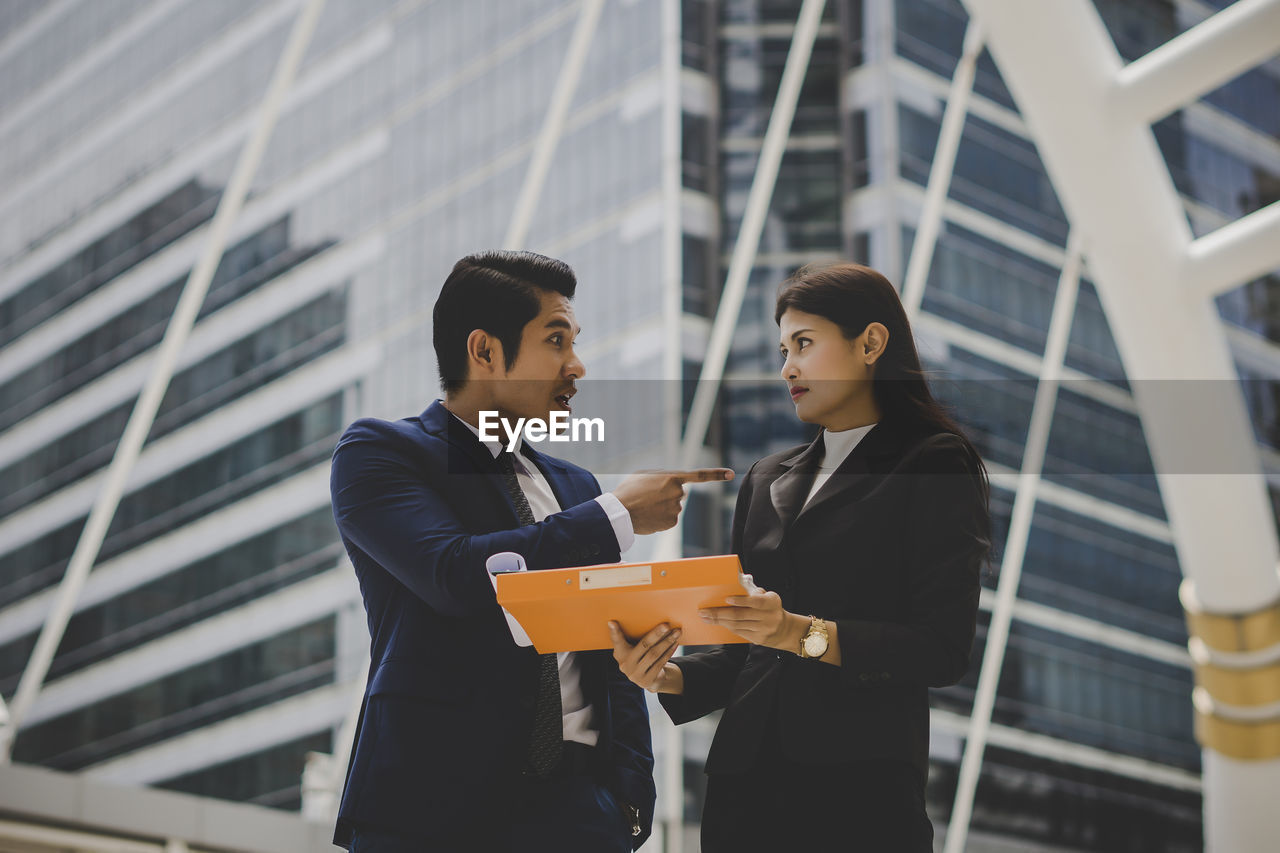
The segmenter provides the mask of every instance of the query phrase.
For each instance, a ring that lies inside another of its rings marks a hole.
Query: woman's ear
[[[878,322],[868,324],[863,334],[863,352],[859,354],[868,366],[874,364],[883,353],[887,345],[889,334],[887,327]]]

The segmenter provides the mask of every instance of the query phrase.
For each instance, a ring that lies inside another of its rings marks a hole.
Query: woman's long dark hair
[[[873,321],[881,323],[888,329],[888,342],[875,367],[872,392],[884,422],[894,428],[921,435],[948,432],[958,435],[977,462],[984,502],[989,502],[989,480],[984,462],[967,435],[930,391],[906,313],[895,288],[882,274],[866,266],[850,263],[825,265],[811,264],[796,271],[780,288],[776,303],[775,322],[780,323],[783,314],[791,308],[827,319],[838,325],[848,340],[857,339]]]

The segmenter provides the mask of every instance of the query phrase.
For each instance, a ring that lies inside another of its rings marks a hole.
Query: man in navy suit
[[[479,440],[479,413],[493,410],[510,422],[567,411],[585,368],[572,349],[578,330],[570,301],[577,285],[572,270],[560,261],[525,252],[487,252],[459,260],[443,287],[434,309],[434,343],[445,395],[419,416],[394,422],[366,419],[353,423],[339,441],[332,460],[331,489],[335,519],[358,577],[371,633],[371,668],[334,839],[355,853],[437,850],[623,852],[640,846],[651,831],[655,798],[651,741],[643,691],[621,675],[610,651],[544,655],[516,644],[496,600],[485,561],[496,552],[519,552],[530,570],[615,562],[636,536],[674,526],[687,481],[731,479],[729,469],[635,474],[604,495],[592,473],[518,442],[513,451]]]

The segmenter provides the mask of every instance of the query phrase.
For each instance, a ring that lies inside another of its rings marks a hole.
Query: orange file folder
[[[646,563],[605,564],[584,567],[503,573],[495,576],[497,601],[518,621],[539,653],[613,649],[607,622],[616,620],[627,635],[634,640],[661,622],[682,628],[681,645],[696,645],[746,642],[742,638],[723,627],[702,622],[697,612],[700,607],[724,606],[727,596],[745,594],[738,556],[728,555]]]

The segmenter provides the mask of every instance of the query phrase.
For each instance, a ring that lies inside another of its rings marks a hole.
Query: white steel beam
[[[1115,116],[1125,121],[1154,122],[1224,84],[1239,74],[1280,52],[1280,0],[1236,0],[1238,1],[1121,69],[1115,78],[1109,105]]]
[[[1280,200],[1227,224],[1193,241],[1188,248],[1186,266],[1180,283],[1191,295],[1209,299],[1280,267]]]
[[[738,321],[781,162],[825,6],[825,0],[805,0],[799,12],[753,178],[710,337],[680,448],[679,467],[691,468],[697,465],[721,385],[732,337]],[[683,846],[682,796],[683,784],[683,735],[673,725],[664,734],[666,760],[664,810],[670,813],[664,827],[665,850],[680,853]],[[659,541],[657,559],[671,559],[681,554],[682,528],[681,523]]]
[[[1245,612],[1280,595],[1274,522],[1261,478],[1247,475],[1217,478],[1212,492],[1178,472],[1187,470],[1185,424],[1173,416],[1157,380],[1216,380],[1218,395],[1211,425],[1217,434],[1196,436],[1196,444],[1211,440],[1228,447],[1252,446],[1253,437],[1231,356],[1212,304],[1170,287],[1181,278],[1192,236],[1171,179],[1149,127],[1134,118],[1127,122],[1107,121],[1098,108],[1121,64],[1113,44],[1091,4],[1082,0],[1029,5],[1008,0],[964,0],[971,13],[982,21],[992,52],[1020,106],[1073,229],[1080,229],[1089,246],[1089,263],[1142,419],[1184,571],[1195,580],[1199,598],[1209,612]]]
[[[503,244],[506,249],[522,249],[558,144],[563,132],[571,103],[576,92],[603,8],[604,0],[581,0],[581,10],[565,58],[552,93],[550,103],[537,139]]]
[[[794,33],[765,135],[727,275],[682,442],[680,468],[691,468],[696,465],[709,425],[714,404],[719,392],[733,332],[737,324],[770,202],[772,198],[781,161],[825,5],[825,0],[805,0],[798,15]]]
[[[1017,102],[1074,231],[1079,229],[1089,245],[1088,262],[1138,406],[1182,569],[1208,613],[1245,613],[1280,596],[1275,525],[1261,474],[1233,471],[1189,475],[1187,465],[1213,448],[1254,448],[1254,436],[1216,307],[1202,293],[1182,287],[1191,243],[1190,229],[1169,172],[1149,126],[1149,112],[1125,113],[1110,107],[1122,62],[1092,3],[1076,0],[1029,4],[1020,0],[963,0],[968,12],[982,24],[990,50]],[[1212,851],[1268,849],[1280,825],[1277,810],[1253,808],[1247,800],[1231,796],[1245,777],[1238,763],[1205,749],[1205,849]],[[1248,783],[1260,790],[1280,790],[1280,759],[1249,761]],[[1170,380],[1205,380],[1196,387],[1214,391],[1211,403],[1190,397],[1169,401]]]
[[[997,585],[996,598],[989,624],[977,689],[967,731],[953,808],[946,837],[944,853],[962,853],[966,843],[975,792],[991,724],[991,718],[1005,653],[1051,427],[1069,335],[1076,308],[1082,256],[1082,238],[1074,228],[1069,239],[1066,262],[1062,269],[1052,310],[1045,351],[1030,420],[1019,479]]]
[[[944,204],[949,190],[975,76],[977,60],[983,49],[981,26],[971,19],[966,28],[962,52],[952,79],[926,187],[923,204],[902,288],[902,302],[909,317],[915,318],[920,306],[942,221]]]
[[[100,549],[174,371],[180,352],[189,334],[221,258],[233,224],[247,196],[250,184],[270,138],[285,95],[289,90],[315,28],[324,0],[309,0],[299,14],[264,97],[257,126],[247,142],[211,222],[207,247],[188,279],[157,352],[154,369],[138,399],[110,465],[99,498],[94,505],[63,578],[54,607],[41,632],[9,708],[10,720],[0,732],[0,763],[9,761],[13,738],[37,696],[75,606],[75,602]]]
[[[94,853],[171,853],[179,850],[196,853],[180,839],[170,839],[166,842],[147,841],[10,820],[0,820],[0,841],[22,845],[16,849],[36,852],[41,850],[74,851],[84,851]]]

